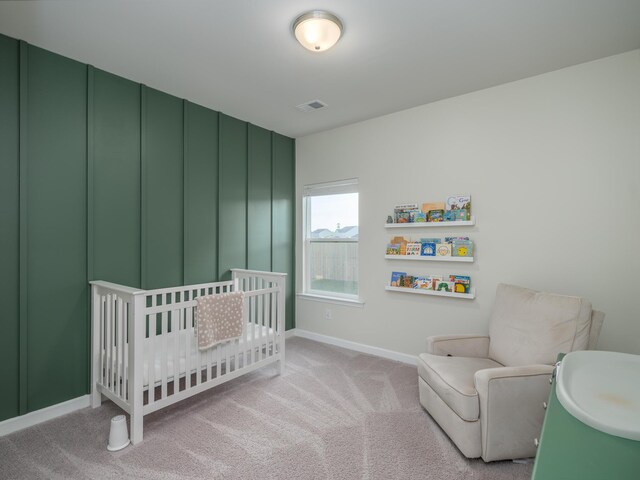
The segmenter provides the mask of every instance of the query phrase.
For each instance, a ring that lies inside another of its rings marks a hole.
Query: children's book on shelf
[[[402,205],[396,205],[394,208],[394,219],[395,223],[412,223],[415,219],[415,214],[421,212],[417,204],[406,204]]]
[[[419,245],[421,245],[421,250],[420,255],[423,256],[435,256],[436,254],[436,243],[432,242],[423,242]]]
[[[414,277],[410,275],[408,275],[404,277],[404,278],[401,286],[405,288],[412,288],[413,286]]]
[[[389,255],[400,255],[400,245],[398,244],[388,244],[387,247],[386,254]]]
[[[409,256],[417,256],[421,255],[421,251],[422,245],[421,243],[413,242],[411,243],[407,243],[406,248],[406,255]]]
[[[412,220],[416,223],[422,223],[427,221],[426,214],[422,212],[419,211],[414,214],[414,220]]]
[[[445,210],[445,202],[428,202],[422,204],[421,209],[423,213],[428,214],[429,211],[434,210]]]
[[[395,287],[399,287],[403,286],[404,279],[406,276],[406,272],[392,272],[391,277],[390,286]]]
[[[469,210],[465,209],[460,209],[456,210],[451,210],[452,213],[454,217],[454,221],[466,221],[470,220],[470,215]]]
[[[450,275],[449,279],[454,285],[454,293],[463,293],[468,294],[470,291],[470,285],[471,281],[469,276],[455,275]]]
[[[473,257],[473,242],[469,240],[454,239],[452,242],[452,256],[461,257]]]
[[[465,237],[467,236],[463,237],[445,237],[443,243],[452,243],[457,240],[464,241],[466,240],[467,242],[469,239],[469,237]]]
[[[433,288],[432,281],[430,277],[419,276],[415,276],[413,282],[413,288],[415,289],[428,290],[432,290]]]
[[[471,199],[470,195],[456,195],[450,196],[446,199],[445,205],[446,203],[445,210],[467,210],[469,213],[471,210]]]
[[[445,210],[444,212],[443,221],[447,222],[454,221],[455,221],[455,215],[453,210]]]
[[[451,244],[447,243],[440,243],[436,245],[436,255],[439,256],[451,256],[452,251]]]
[[[444,214],[444,210],[430,210],[427,214],[427,222],[442,222],[443,220]]]
[[[449,281],[440,280],[436,282],[434,282],[434,290],[439,291],[453,292],[454,290],[454,283]]]

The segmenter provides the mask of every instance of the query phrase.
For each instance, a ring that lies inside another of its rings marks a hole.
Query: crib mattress
[[[190,374],[197,373],[198,354],[203,355],[210,355],[209,351],[212,351],[214,361],[208,365],[215,364],[215,359],[220,358],[224,362],[228,351],[232,358],[236,350],[234,341],[223,343],[198,353],[197,340],[193,329],[180,331],[177,335],[166,335],[167,355],[167,380],[172,382],[177,367],[179,378],[186,374],[186,335],[192,336],[190,343]],[[269,336],[273,334],[273,329],[249,323],[245,327],[243,334],[238,340],[237,352],[247,354],[251,349],[251,340],[254,335],[253,348],[264,348],[271,343]],[[144,356],[143,377],[144,387],[147,388],[149,384],[149,364],[151,353],[151,342],[155,340],[154,357],[154,383],[158,384],[162,376],[162,349],[163,341],[159,335],[153,338],[146,338],[144,344]],[[179,360],[174,362],[175,342],[177,338],[179,342]],[[204,369],[206,364],[204,358],[200,367]],[[217,353],[216,349],[220,349],[220,357]]]

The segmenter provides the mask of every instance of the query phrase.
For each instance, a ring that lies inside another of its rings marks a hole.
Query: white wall
[[[301,188],[305,184],[355,177],[360,179],[360,289],[365,305],[361,308],[328,304],[297,298],[297,328],[409,354],[424,352],[424,338],[432,334],[486,332],[496,284],[503,281],[541,290],[586,297],[607,314],[598,348],[640,354],[640,50],[618,55],[297,139],[297,225],[301,226]],[[423,236],[469,233],[477,246],[477,261],[472,264],[457,264],[384,260],[384,249],[391,236],[401,231],[384,229],[385,220],[395,204],[444,200],[447,195],[471,193],[477,225],[469,229],[405,230],[410,235]],[[388,292],[384,290],[394,269],[416,274],[469,272],[478,295],[473,301]],[[325,308],[332,309],[333,320],[324,319]],[[301,260],[301,239],[298,231],[297,258]],[[302,279],[301,262],[297,262],[297,279]]]

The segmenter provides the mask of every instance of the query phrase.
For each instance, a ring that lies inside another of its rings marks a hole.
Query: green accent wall
[[[26,277],[28,306],[27,323],[27,410],[32,411],[83,395],[87,389],[88,354],[87,255],[87,66],[29,45],[26,85],[27,91],[26,215],[27,239],[20,244],[27,249]]]
[[[91,259],[93,263],[89,278],[108,279],[113,282],[141,288],[140,265],[140,177],[140,85],[100,70],[94,70],[93,77],[91,128],[93,139],[90,146],[90,157],[93,172],[90,178],[92,207],[89,217],[93,226],[91,233]]]
[[[90,389],[90,355],[89,280],[99,279],[146,289],[229,278],[229,268],[248,268],[287,272],[287,328],[293,328],[294,242],[294,140],[0,34],[0,259],[0,299],[3,305],[2,334],[0,338],[0,374],[4,385],[0,403],[0,421],[85,395]]]
[[[247,227],[248,248],[247,253],[247,268],[255,270],[271,270],[271,236],[272,232],[271,203],[272,190],[271,171],[271,132],[253,125],[248,125],[248,196]]]
[[[295,281],[294,277],[295,255],[294,223],[292,219],[295,214],[294,202],[295,192],[295,140],[273,132],[272,137],[272,265],[272,271],[288,273],[286,287],[286,329],[295,328],[295,315],[294,301]]]
[[[230,279],[230,268],[246,268],[247,260],[247,132],[247,123],[225,115],[221,113],[219,127],[219,163],[219,203],[225,207],[219,210],[218,276],[224,280]]]
[[[20,268],[19,261],[19,224],[20,220],[19,195],[19,124],[17,120],[19,115],[19,45],[15,40],[0,36],[0,193],[0,287],[0,302],[3,310],[1,323],[2,329],[0,336],[0,377],[5,385],[14,386],[9,390],[3,388],[3,392],[0,396],[0,420],[15,416],[19,409],[19,277]]]
[[[184,209],[184,284],[194,284],[208,282],[217,280],[217,256],[218,246],[217,242],[218,202],[218,112],[184,101],[185,118],[184,187],[185,198]]]
[[[142,141],[144,145],[142,161],[144,175],[142,184],[143,206],[142,212],[144,268],[142,272],[142,288],[151,289],[181,285],[183,281],[183,149],[183,107],[180,99],[149,88],[145,88],[145,99],[143,114],[145,118],[142,133]]]

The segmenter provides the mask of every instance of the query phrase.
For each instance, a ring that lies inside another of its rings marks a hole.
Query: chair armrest
[[[444,356],[448,355],[455,356],[487,358],[489,349],[489,337],[480,335],[441,335],[437,336],[431,336],[426,339],[427,353]]]
[[[534,439],[539,438],[545,413],[543,403],[548,400],[550,389],[549,379],[554,367],[550,365],[530,365],[526,366],[492,368],[475,372],[474,380],[480,403],[480,416],[482,435],[482,458],[487,461],[532,457],[536,452]]]

